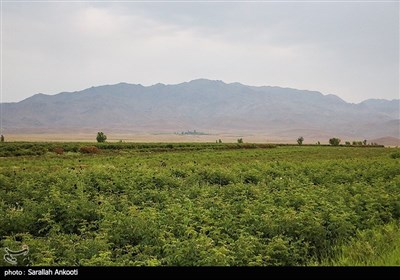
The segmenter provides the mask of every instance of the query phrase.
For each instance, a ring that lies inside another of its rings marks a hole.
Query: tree
[[[243,143],[243,139],[242,138],[238,138],[240,139],[237,139],[238,144],[239,143]]]
[[[348,141],[345,142],[346,146],[350,146],[352,144]]]
[[[97,142],[102,143],[106,141],[107,137],[103,132],[99,132],[98,131],[97,136],[96,138]]]
[[[220,139],[219,138],[218,143],[222,143],[222,140]]]
[[[298,138],[297,141],[298,145],[302,145],[304,140],[304,139],[302,136]]]
[[[365,140],[367,139],[363,140],[363,145],[367,145],[367,140]]]
[[[0,138],[0,142],[4,142],[5,140],[4,135],[1,135]]]
[[[341,141],[339,138],[331,138],[330,140],[329,138],[329,143],[333,146],[338,146]]]

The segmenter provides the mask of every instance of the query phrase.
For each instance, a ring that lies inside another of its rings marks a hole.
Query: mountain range
[[[334,94],[325,95],[320,92],[268,86],[250,86],[237,83],[226,83],[216,80],[199,79],[174,85],[156,84],[151,86],[123,83],[93,87],[78,92],[63,92],[55,95],[37,94],[17,103],[3,103],[3,123],[5,133],[13,133],[57,131],[102,130],[125,132],[170,132],[194,130],[210,133],[242,132],[253,133],[265,133],[283,138],[291,138],[301,135],[312,138],[335,136],[348,137],[352,139],[372,139],[382,137],[400,137],[399,99],[392,100],[370,99],[357,104],[346,102]]]

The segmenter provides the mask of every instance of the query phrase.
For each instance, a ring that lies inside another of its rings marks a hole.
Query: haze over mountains
[[[5,133],[47,132],[45,130],[74,132],[84,129],[126,132],[170,132],[194,130],[210,133],[238,132],[257,133],[265,133],[283,138],[302,136],[312,138],[341,136],[353,139],[373,139],[383,137],[400,137],[399,100],[370,99],[357,104],[348,103],[334,95],[324,95],[319,92],[267,86],[259,87],[201,79],[174,85],[158,84],[146,87],[140,85],[123,83],[89,88],[78,92],[65,92],[55,95],[37,94],[20,102],[3,104],[3,124]]]

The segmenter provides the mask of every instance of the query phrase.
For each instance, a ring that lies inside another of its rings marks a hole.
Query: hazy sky
[[[335,94],[347,101],[356,102],[371,98],[399,99],[399,2],[355,3],[270,3],[176,3],[76,2],[33,3],[13,1],[3,2],[2,11],[2,34],[3,102],[19,101],[39,92],[48,94],[80,90],[93,86],[123,82],[147,85],[158,83],[173,84],[200,78],[206,78],[253,85],[270,85],[320,91],[325,94]]]

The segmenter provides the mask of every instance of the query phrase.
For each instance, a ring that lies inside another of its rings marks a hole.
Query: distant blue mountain
[[[268,86],[257,87],[234,83],[227,84],[221,81],[200,79],[174,85],[158,84],[146,87],[141,85],[123,83],[93,87],[77,92],[65,92],[54,95],[37,94],[20,102],[3,104],[3,122],[6,132],[19,132],[52,129],[66,130],[98,129],[103,128],[123,130],[157,131],[183,131],[190,130],[222,132],[233,131],[243,131],[252,132],[269,131],[285,137],[298,136],[300,130],[305,134],[309,131],[316,135],[344,135],[355,138],[399,137],[399,100],[370,99],[358,104],[348,103],[334,95],[324,95],[320,92]]]

